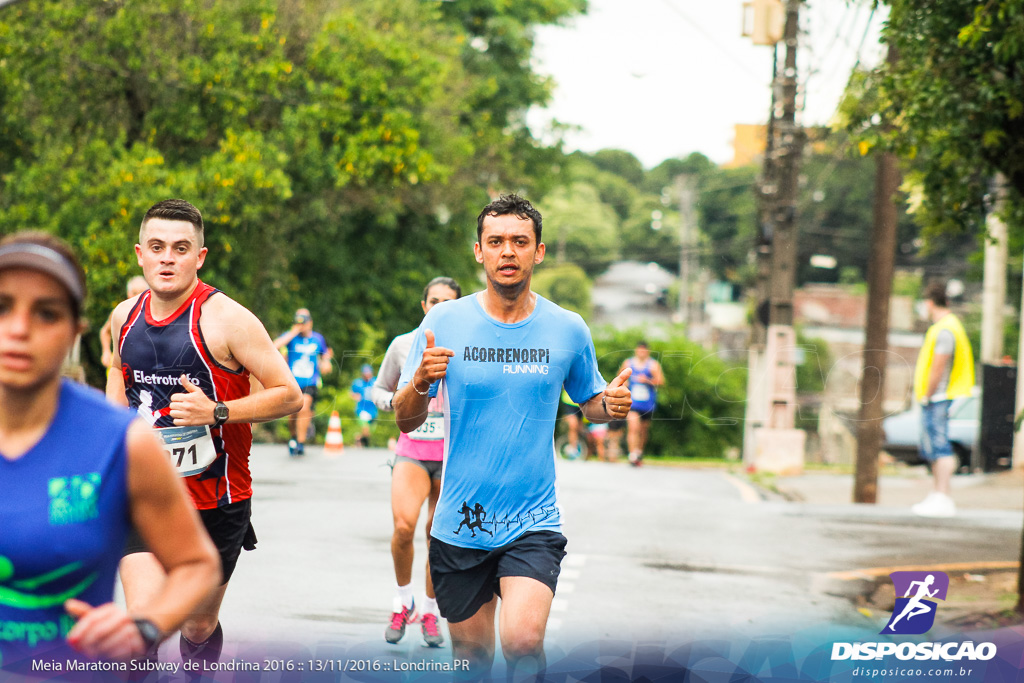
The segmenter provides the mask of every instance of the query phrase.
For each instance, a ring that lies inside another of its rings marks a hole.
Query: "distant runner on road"
[[[397,584],[397,597],[384,637],[390,643],[398,643],[404,635],[407,624],[420,620],[424,644],[438,648],[445,641],[438,627],[439,612],[430,576],[429,563],[426,563],[425,596],[418,611],[413,595],[412,580],[412,567],[414,555],[414,536],[419,514],[425,500],[428,504],[425,528],[429,547],[431,525],[439,493],[444,449],[444,409],[442,395],[431,399],[427,420],[416,430],[408,434],[401,434],[397,442],[395,463],[392,472],[391,498],[394,527],[391,547]],[[373,401],[381,411],[391,411],[393,398],[416,331],[395,337],[389,346],[371,391]],[[421,303],[424,314],[440,303],[461,297],[461,289],[455,279],[437,276],[426,285]]]
[[[370,443],[371,428],[378,416],[378,409],[373,400],[371,394],[375,381],[372,365],[365,363],[361,366],[361,374],[351,385],[350,394],[352,398],[356,402],[355,415],[362,429],[356,443],[363,447],[369,447]]]
[[[620,371],[628,368],[632,370],[629,386],[633,402],[627,420],[627,430],[628,460],[634,466],[639,466],[642,462],[643,454],[648,438],[649,427],[656,405],[656,388],[664,384],[664,376],[659,362],[651,357],[648,343],[640,339],[636,345],[634,356],[623,362]]]
[[[469,659],[470,669],[462,675],[475,679],[489,674],[495,651],[495,613],[501,596],[500,631],[503,653],[512,674],[530,674],[544,669],[543,638],[567,539],[561,534],[561,515],[556,486],[553,435],[562,386],[593,423],[625,417],[630,407],[627,369],[607,385],[600,374],[589,330],[581,317],[530,291],[533,268],[543,260],[542,216],[527,200],[506,194],[485,207],[478,216],[475,258],[485,267],[486,290],[431,309],[416,333],[394,402],[396,421],[403,432],[410,433],[425,422],[432,398],[441,390],[446,405],[445,464],[429,550],[431,574],[441,614],[448,620],[455,659]]]
[[[321,375],[327,374],[332,370],[331,360],[334,354],[321,333],[313,330],[312,316],[308,309],[301,308],[296,311],[292,328],[274,340],[275,348],[287,350],[287,360],[289,367],[303,394],[303,404],[299,412],[288,416],[289,429],[291,437],[289,441],[289,456],[304,456],[304,447],[313,417],[313,407],[318,396]]]

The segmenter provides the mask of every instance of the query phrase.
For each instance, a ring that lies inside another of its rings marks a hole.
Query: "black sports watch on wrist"
[[[163,633],[150,619],[138,618],[133,621],[145,645],[145,652],[151,652],[163,639]]]
[[[215,420],[214,427],[220,427],[228,420],[229,414],[229,410],[226,404],[222,401],[217,401],[213,412]]]

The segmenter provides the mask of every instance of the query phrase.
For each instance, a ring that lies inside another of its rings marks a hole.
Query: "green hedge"
[[[689,340],[681,333],[675,332],[661,339],[647,337],[642,330],[594,330],[595,347],[601,371],[608,381],[616,375],[622,362],[633,355],[636,342],[642,338],[648,342],[652,356],[662,364],[666,384],[658,388],[657,405],[649,430],[648,454],[693,457],[723,457],[727,449],[742,445],[747,367],[725,362],[716,354]]]

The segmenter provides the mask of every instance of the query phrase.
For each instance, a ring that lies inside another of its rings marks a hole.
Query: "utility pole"
[[[1006,193],[1005,178],[1002,174],[996,174],[992,181],[990,195],[992,200],[986,220],[987,236],[984,251],[984,269],[982,311],[981,348],[980,360],[982,364],[1000,364],[1003,356],[1003,313],[1006,295],[1006,280],[1008,253],[1008,230],[1002,216],[1005,206]]]
[[[802,469],[805,432],[794,429],[796,409],[795,362],[795,333],[792,327],[796,261],[796,211],[799,169],[805,137],[804,131],[797,123],[797,52],[799,36],[799,16],[802,0],[785,0],[781,37],[785,50],[782,70],[778,71],[777,52],[773,61],[773,94],[760,196],[758,252],[759,280],[757,314],[762,320],[755,322],[749,361],[750,365],[744,446],[744,460],[748,468],[775,471],[792,471]],[[767,265],[767,281],[762,277]]]
[[[854,503],[875,503],[877,499],[878,455],[882,440],[881,422],[884,414],[885,380],[888,357],[888,335],[898,216],[894,197],[900,185],[900,177],[895,156],[887,151],[877,156],[873,206],[874,218],[870,244],[870,255],[867,274],[868,282],[867,321],[861,383],[861,408],[858,424]]]
[[[765,392],[766,372],[763,366],[767,338],[768,310],[770,292],[772,241],[771,213],[776,189],[775,139],[774,130],[777,97],[778,57],[778,46],[773,44],[771,101],[767,126],[761,177],[756,188],[757,208],[757,236],[755,246],[756,283],[755,288],[755,303],[748,354],[748,377],[744,426],[743,447],[744,460],[749,468],[754,466],[756,443],[754,439],[754,430],[763,426],[767,416],[762,396]]]
[[[867,275],[868,281],[867,315],[861,384],[861,409],[858,422],[856,463],[853,502],[862,503],[877,503],[878,456],[882,440],[882,419],[884,414],[885,380],[888,358],[888,338],[891,297],[897,236],[898,211],[895,201],[901,180],[895,155],[886,151],[878,155],[876,162],[876,174],[873,203],[873,224],[870,245],[870,255]],[[896,51],[890,47],[887,59],[891,65],[896,61]]]
[[[775,123],[775,129],[778,160],[778,192],[774,205],[772,225],[772,264],[770,294],[770,325],[793,326],[793,293],[795,282],[796,244],[796,210],[799,168],[804,144],[805,132],[796,122],[797,74],[797,53],[799,26],[799,11],[803,0],[787,0],[784,36],[786,51],[783,70],[778,82],[781,87],[781,114]]]
[[[694,236],[695,230],[695,180],[693,176],[683,174],[676,177],[676,189],[679,203],[680,225],[680,259],[679,263],[680,279],[680,286],[678,308],[678,313],[680,321],[685,324],[693,322],[693,280],[695,273],[692,262]]]
[[[756,308],[752,333],[752,347],[763,353],[765,343],[770,292],[772,253],[772,230],[771,215],[777,189],[777,174],[775,154],[775,114],[777,103],[778,49],[776,45],[773,49],[770,114],[766,129],[765,150],[761,177],[757,192],[757,217],[758,225],[756,249]]]

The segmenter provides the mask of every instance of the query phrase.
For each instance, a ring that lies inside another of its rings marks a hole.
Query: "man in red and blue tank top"
[[[112,313],[112,329],[119,332],[112,365],[122,371],[109,373],[107,398],[133,409],[156,430],[220,554],[223,574],[219,590],[182,624],[180,645],[183,658],[217,661],[223,640],[218,611],[242,547],[252,550],[257,539],[250,523],[252,482],[248,465],[252,422],[271,420],[296,412],[302,403],[300,390],[261,322],[247,309],[197,278],[206,256],[202,216],[195,206],[174,198],[155,204],[145,213],[135,251],[150,290],[121,303]],[[128,606],[145,603],[162,582],[162,569],[137,537],[130,538],[119,570]],[[266,389],[250,395],[250,371]]]

